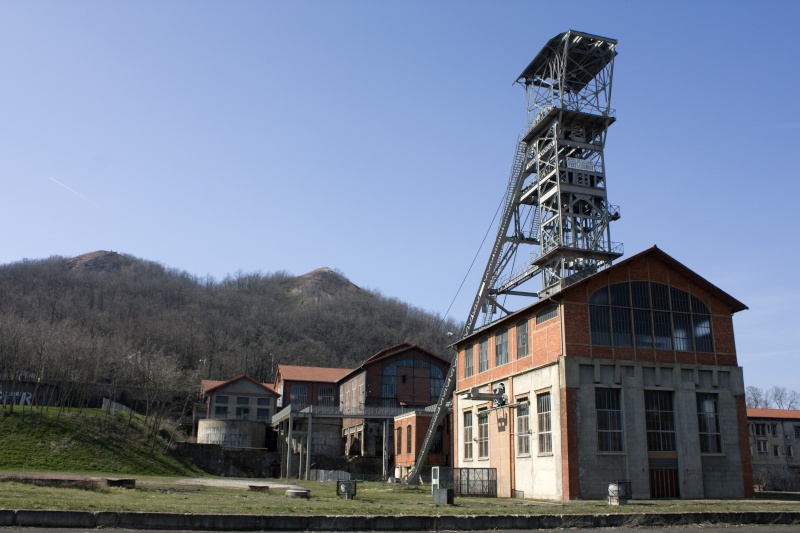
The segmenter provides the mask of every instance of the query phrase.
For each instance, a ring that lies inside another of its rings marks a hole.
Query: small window
[[[767,453],[768,451],[768,446],[767,441],[762,440],[758,440],[760,441],[757,441],[757,449],[758,453]]]
[[[270,419],[270,410],[265,408],[258,408],[257,411],[257,420],[263,422],[268,422]]]
[[[489,434],[488,425],[489,415],[487,409],[483,409],[478,412],[478,428],[479,432],[478,436],[479,458],[489,458]]]
[[[754,424],[755,435],[758,436],[766,436],[767,434],[767,425],[763,423],[758,423]]]
[[[249,414],[250,410],[249,407],[237,407],[236,410],[236,419],[239,420],[248,420],[249,418]]]
[[[504,328],[495,335],[495,351],[496,361],[495,366],[500,366],[508,363],[508,330]]]
[[[517,350],[517,359],[523,358],[529,355],[528,340],[528,320],[523,320],[518,322],[516,326]]]
[[[406,430],[407,434],[406,436],[407,444],[406,449],[407,447],[407,453],[410,454],[412,453],[412,425],[408,424]]]
[[[771,424],[771,435],[773,436],[777,436],[777,424]]]
[[[249,405],[250,403],[250,398],[248,397],[237,397],[237,405]]]
[[[334,407],[334,392],[335,392],[333,387],[320,387],[318,391],[318,405],[323,406]]]
[[[214,416],[215,418],[224,419],[228,417],[228,408],[225,406],[217,406],[215,407]]]
[[[292,385],[290,391],[291,403],[296,405],[302,408],[307,406],[307,390],[305,385]]]
[[[795,438],[800,438],[800,426],[794,426],[794,434]]]
[[[217,395],[219,396],[215,396],[215,403],[220,404],[227,404],[229,400],[227,395]]]
[[[540,311],[536,316],[536,323],[537,325],[554,318],[558,316],[558,305],[551,305]]]
[[[396,442],[396,454],[401,456],[402,452],[402,435],[403,431],[402,427],[398,427],[397,429]]]
[[[465,349],[464,362],[464,376],[469,377],[473,376],[474,372],[474,361],[473,346],[471,345]]]
[[[529,419],[530,407],[527,398],[521,398],[517,400],[518,405],[517,412],[517,425],[516,429],[517,435],[517,455],[530,455],[530,438]]]
[[[487,337],[480,340],[479,349],[479,372],[484,372],[488,370],[488,341]]]
[[[539,454],[548,454],[552,453],[552,437],[551,414],[551,401],[550,392],[537,394],[538,436]]]
[[[257,400],[257,405],[262,406],[270,406],[271,404],[271,398],[259,397]]]
[[[776,456],[776,457],[780,456],[780,446],[776,445],[774,445],[773,448],[774,456]]]
[[[463,412],[463,429],[464,445],[463,452],[465,460],[471,460],[473,457],[473,415],[471,411]]]
[[[789,457],[794,457],[793,450],[793,446],[791,445],[786,445],[786,456]]]

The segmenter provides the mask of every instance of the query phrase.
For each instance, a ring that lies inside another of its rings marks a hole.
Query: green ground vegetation
[[[335,483],[299,482],[310,491],[310,499],[302,500],[285,497],[285,487],[274,485],[269,492],[251,491],[244,485],[235,488],[188,484],[185,479],[153,477],[136,479],[136,489],[102,488],[97,490],[45,487],[6,480],[0,490],[0,509],[41,509],[134,512],[159,512],[213,514],[328,515],[493,515],[641,513],[800,511],[800,501],[782,501],[762,499],[709,501],[668,500],[630,501],[628,505],[615,507],[601,501],[554,502],[493,498],[456,498],[453,506],[438,506],[434,504],[429,487],[376,483],[359,483],[355,499],[343,500],[335,494]],[[248,480],[254,484],[269,485],[271,480]]]
[[[137,475],[202,475],[199,471],[169,450],[168,441],[171,434],[169,430],[152,431],[152,426],[142,416],[119,412],[111,413],[96,409],[69,410],[56,408],[22,408],[18,405],[11,414],[6,410],[0,417],[0,471],[29,472],[67,472],[80,474]]]
[[[378,483],[359,483],[355,500],[343,500],[336,495],[334,483],[293,482],[311,491],[309,500],[286,498],[284,480],[215,478],[205,475],[169,451],[166,438],[171,432],[163,428],[154,435],[144,417],[122,413],[111,414],[100,410],[60,410],[56,408],[29,408],[0,416],[0,509],[30,509],[231,514],[382,515],[468,515],[711,512],[800,511],[800,495],[759,493],[754,500],[692,501],[681,500],[659,501],[632,501],[626,506],[612,507],[601,501],[558,502],[494,498],[457,498],[453,506],[435,506],[429,487]],[[109,488],[101,482],[91,489],[44,486],[19,481],[27,474],[51,473],[55,477],[68,473],[98,477],[127,477],[135,479],[135,489]],[[250,485],[273,485],[269,492],[248,490]],[[208,485],[215,481],[227,486]]]

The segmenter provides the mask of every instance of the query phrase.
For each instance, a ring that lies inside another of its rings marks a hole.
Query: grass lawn
[[[130,416],[124,413],[111,414],[98,409],[62,410],[55,408],[28,408],[23,412],[21,407],[15,406],[14,412],[3,411],[0,416],[0,471],[93,473],[100,472],[121,475],[182,475],[201,476],[201,472],[176,455],[166,451],[166,443],[158,437],[155,442],[147,439],[143,419],[140,415]]]
[[[296,483],[311,490],[311,499],[301,500],[285,497],[285,488],[273,489],[268,493],[252,491],[248,489],[187,484],[178,478],[145,477],[136,479],[136,489],[106,488],[100,490],[42,487],[14,481],[4,481],[0,487],[0,509],[30,509],[136,511],[209,514],[332,515],[492,515],[648,513],[791,511],[800,513],[800,501],[771,499],[735,500],[664,500],[630,501],[629,505],[617,507],[608,506],[605,501],[556,502],[493,498],[457,498],[452,506],[434,506],[429,487],[410,487],[401,485],[365,482],[359,483],[356,499],[344,500],[337,497],[333,483],[305,482]],[[254,484],[269,484],[271,480],[246,480]]]

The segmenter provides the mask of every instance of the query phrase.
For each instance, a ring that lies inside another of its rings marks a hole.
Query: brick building
[[[427,408],[415,410],[394,418],[394,446],[395,468],[394,477],[400,479],[406,478],[416,462],[432,419],[434,405]],[[436,430],[425,462],[425,466],[453,466],[453,456],[452,415],[448,414]]]
[[[796,491],[800,490],[800,459],[797,454],[800,443],[800,410],[768,409],[759,409],[747,408],[749,442],[752,459],[754,483],[764,490],[785,490]]]
[[[346,441],[345,447],[347,455],[383,456],[384,442],[391,453],[395,448],[392,418],[403,410],[425,407],[435,404],[441,392],[445,375],[449,367],[448,361],[416,345],[405,342],[380,351],[366,360],[357,368],[339,381],[342,413],[357,415],[343,419],[342,434]]]
[[[314,408],[337,409],[339,404],[339,394],[338,381],[351,371],[350,369],[285,365],[278,365],[274,388],[281,396],[279,402],[280,410],[272,417],[272,424],[279,435],[279,446],[281,454],[281,477],[302,477],[311,465],[311,457],[316,457],[320,467],[324,466],[325,458],[341,456],[344,451],[341,436],[341,420],[337,417],[327,418],[313,417],[311,412]]]
[[[738,498],[752,496],[752,481],[742,369],[737,364],[732,315],[747,307],[657,248],[653,247],[573,284],[536,303],[474,332],[458,342],[459,368],[453,407],[456,467],[497,468],[498,495],[569,500],[606,498],[609,482],[631,480],[633,498]],[[480,399],[479,393],[500,392],[504,397],[495,403]]]

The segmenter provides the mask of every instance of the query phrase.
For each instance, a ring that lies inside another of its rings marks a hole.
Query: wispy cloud
[[[76,195],[84,200],[104,212],[104,209],[99,205],[85,196],[76,191],[68,186],[53,178],[49,177],[50,180],[67,190]]]

